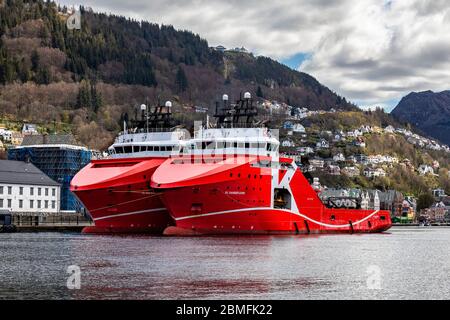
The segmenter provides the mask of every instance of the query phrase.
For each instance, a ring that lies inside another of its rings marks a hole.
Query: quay
[[[16,226],[17,233],[18,232],[69,232],[80,233],[85,226],[89,226],[91,224],[79,225],[72,225],[66,224],[64,225],[48,225],[26,226]]]
[[[13,216],[12,222],[15,227],[17,232],[73,232],[80,233],[84,227],[93,226],[93,222],[88,219],[84,216],[76,214],[56,214],[44,217],[32,215],[22,216],[19,215]]]
[[[392,227],[414,227],[421,226],[421,224],[417,223],[394,223],[393,222]],[[450,226],[450,223],[430,223],[430,225],[424,227],[434,226],[433,227],[439,226],[446,227]]]

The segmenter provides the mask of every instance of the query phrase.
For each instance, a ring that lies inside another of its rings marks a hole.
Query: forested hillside
[[[15,120],[24,120],[46,124],[55,123],[68,130],[72,130],[84,143],[96,148],[104,148],[119,130],[118,121],[122,112],[129,111],[142,102],[157,103],[158,98],[174,100],[176,109],[181,112],[180,105],[198,105],[209,106],[224,92],[236,97],[242,90],[257,92],[266,99],[274,99],[299,107],[307,107],[311,109],[351,109],[355,107],[308,75],[291,69],[269,58],[255,57],[251,54],[222,52],[211,49],[206,40],[188,31],[177,30],[173,27],[138,21],[119,16],[96,13],[89,9],[81,7],[81,30],[69,30],[66,26],[66,20],[69,15],[67,8],[59,6],[55,3],[38,0],[0,0],[0,117]]]

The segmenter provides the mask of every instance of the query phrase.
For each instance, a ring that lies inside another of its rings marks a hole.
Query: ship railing
[[[159,128],[151,128],[145,129],[147,128],[133,129],[127,129],[126,131],[122,131],[119,133],[119,137],[120,136],[128,134],[150,133],[167,132],[172,132],[171,128],[163,127]]]

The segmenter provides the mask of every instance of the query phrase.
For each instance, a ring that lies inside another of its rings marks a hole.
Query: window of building
[[[33,196],[34,194],[34,187],[30,187],[30,196]]]
[[[3,199],[0,199],[0,208],[3,208]]]
[[[52,188],[52,196],[56,196],[56,188]]]
[[[49,208],[48,207],[48,200],[45,200],[45,209]]]
[[[19,208],[23,208],[23,200],[19,200]]]
[[[37,206],[40,210],[41,206],[41,200],[38,200],[37,202]]]
[[[7,207],[10,208],[12,207],[12,201],[13,200],[9,199],[7,201]]]
[[[52,209],[55,209],[56,207],[56,201],[53,200],[52,203]]]
[[[23,187],[19,187],[19,195],[23,195]]]
[[[4,187],[2,186],[0,186],[0,194],[3,194],[3,191]]]
[[[47,188],[45,188],[45,196],[48,196],[49,194],[49,189]]]
[[[11,195],[12,193],[12,186],[8,186],[8,195]]]
[[[41,188],[38,188],[38,196],[41,196],[42,191]]]
[[[34,208],[34,200],[30,200],[30,207],[31,209]]]

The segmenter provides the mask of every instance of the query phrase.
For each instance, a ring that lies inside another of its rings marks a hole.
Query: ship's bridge
[[[168,157],[179,152],[181,143],[189,138],[189,132],[182,129],[177,129],[173,131],[163,131],[135,132],[131,130],[121,132],[116,139],[114,144],[107,149],[111,158],[140,157],[152,156],[155,157]]]
[[[279,141],[268,128],[262,127],[260,128],[219,128],[209,129],[199,128],[194,134],[194,139],[185,142],[185,149],[183,153],[208,155],[209,154],[242,154],[261,155],[274,157],[278,157]]]

